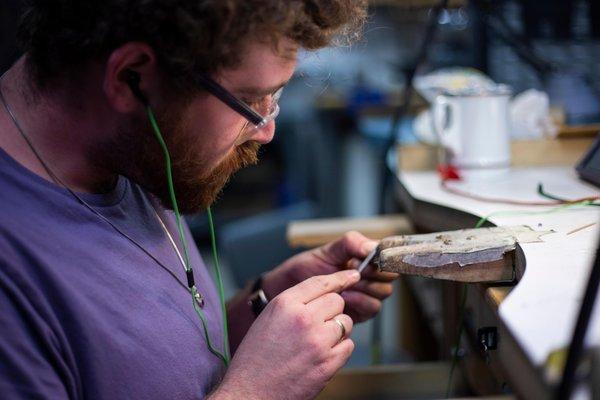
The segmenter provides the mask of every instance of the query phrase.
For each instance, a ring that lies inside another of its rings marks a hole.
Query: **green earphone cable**
[[[215,266],[215,272],[217,280],[219,293],[222,294],[224,293],[223,282],[221,274],[216,245],[216,238],[211,208],[210,209],[210,205],[207,209],[207,213],[210,233],[211,239],[211,244],[213,257],[213,261]],[[220,295],[220,300],[223,317],[223,327],[224,337],[228,339],[228,334],[227,313],[225,301],[223,295]],[[224,343],[225,358],[230,359],[230,352],[229,345],[228,341]]]
[[[205,338],[209,351],[219,358],[227,368],[229,364],[230,358],[227,323],[227,319],[222,280],[219,267],[213,221],[210,206],[207,210],[211,237],[211,244],[218,286],[221,307],[223,315],[223,340],[224,354],[215,349],[210,339],[207,325],[207,321],[203,311],[197,303],[196,298],[198,294],[197,289],[195,285],[189,289],[192,296],[194,309],[201,320]],[[174,189],[172,174],[171,158],[157,122],[151,109],[150,106],[146,105],[146,112],[152,127],[154,133],[162,149],[164,157],[169,193],[175,216],[181,244],[184,252],[184,259],[186,272],[191,271],[186,241]]]
[[[176,218],[177,226],[181,244],[183,248],[184,254],[185,266],[186,270],[191,269],[189,259],[186,240],[185,239],[183,228],[174,190],[171,161],[170,155],[159,128],[150,106],[146,106],[146,111],[155,135],[162,149],[165,161],[166,173],[170,198]]]
[[[205,338],[209,351],[222,361],[226,368],[228,366],[230,361],[228,355],[220,352],[214,347],[210,339],[207,324],[206,318],[202,310],[199,306],[197,301],[195,301],[195,297],[197,292],[195,285],[190,291],[192,295],[193,301],[193,306],[195,311],[199,317],[202,323],[202,326]],[[224,343],[228,343],[226,340]],[[225,341],[227,338],[224,338]]]

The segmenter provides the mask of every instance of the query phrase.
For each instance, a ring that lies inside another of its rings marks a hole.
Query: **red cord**
[[[475,194],[455,188],[449,187],[447,183],[449,179],[442,179],[441,184],[442,189],[450,193],[464,197],[484,202],[493,203],[499,203],[515,205],[551,206],[566,204],[570,204],[579,203],[587,201],[596,201],[600,200],[600,196],[591,196],[573,200],[563,201],[556,200],[554,201],[534,201],[518,200],[501,198],[487,197]]]
[[[460,180],[461,178],[459,174],[458,170],[454,165],[450,164],[440,164],[437,166],[437,170],[443,182],[449,180]]]

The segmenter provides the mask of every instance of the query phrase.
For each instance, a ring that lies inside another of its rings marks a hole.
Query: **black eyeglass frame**
[[[261,127],[267,124],[266,119],[255,111],[247,104],[237,98],[221,85],[205,74],[198,74],[197,76],[198,82],[201,86],[228,106],[248,120],[251,123],[257,127]]]

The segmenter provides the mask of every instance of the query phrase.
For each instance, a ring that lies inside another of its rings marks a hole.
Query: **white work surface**
[[[463,211],[479,217],[491,215],[489,220],[497,225],[527,225],[536,230],[554,230],[555,232],[542,237],[543,243],[527,243],[521,245],[526,259],[526,268],[522,279],[501,304],[499,310],[500,316],[526,354],[535,365],[542,365],[552,351],[569,344],[595,253],[600,231],[600,207],[563,208],[549,213],[540,213],[557,208],[554,206],[519,206],[484,202],[449,193],[442,189],[438,175],[434,172],[407,172],[398,174],[401,183],[414,199]],[[600,194],[598,189],[578,179],[572,168],[564,167],[514,169],[486,177],[480,177],[451,182],[452,186],[481,196],[540,201],[545,200],[537,192],[537,184],[542,183],[546,192],[556,196],[571,199]],[[600,298],[596,303],[587,338],[588,343],[600,345]],[[534,211],[538,214],[525,215],[493,214],[494,212]],[[597,224],[580,231],[567,235],[571,231],[592,222]]]

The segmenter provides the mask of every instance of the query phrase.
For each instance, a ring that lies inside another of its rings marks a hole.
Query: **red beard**
[[[171,158],[174,189],[180,212],[187,214],[203,211],[214,202],[232,175],[241,168],[258,162],[257,154],[261,144],[257,142],[246,142],[238,146],[212,169],[198,153],[198,138],[187,137],[175,122],[180,120],[175,112],[167,110],[156,117]],[[137,118],[122,126],[116,138],[102,147],[103,159],[109,159],[108,163],[113,170],[127,177],[157,197],[166,208],[173,209],[170,197],[163,153],[154,133],[146,120]]]
[[[242,168],[251,165],[256,164],[258,160],[257,154],[261,144],[257,142],[246,142],[234,149],[233,153],[220,162],[214,169],[204,176],[192,176],[181,172],[177,178],[175,175],[177,170],[184,171],[186,167],[185,161],[181,163],[179,168],[174,168],[174,185],[179,207],[182,213],[192,213],[204,210],[216,200],[218,196],[233,174]],[[170,200],[166,204],[166,199],[163,194],[160,198],[164,204],[171,208]]]

